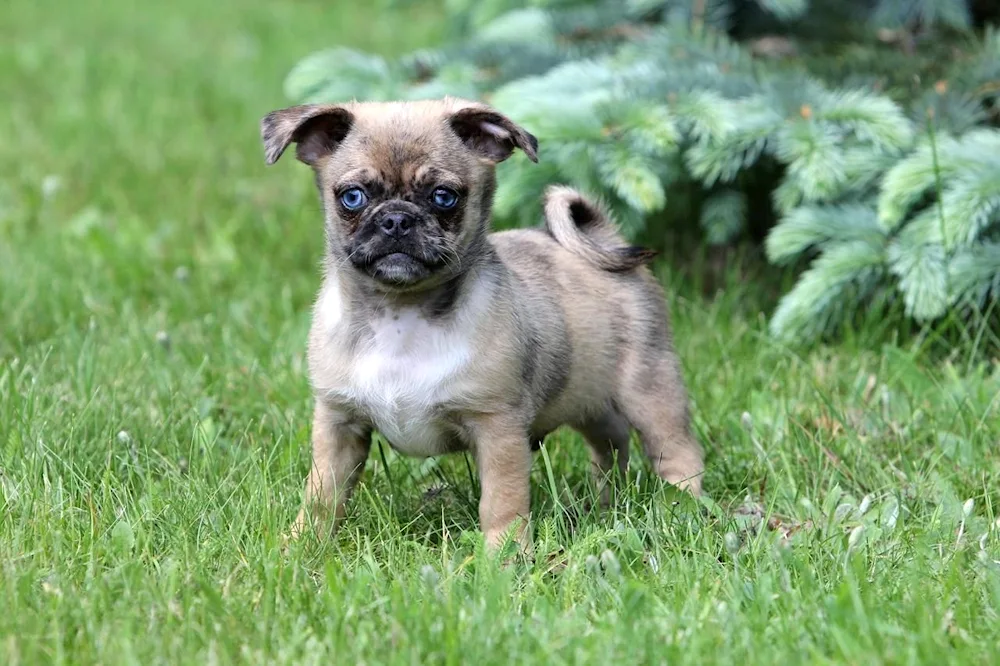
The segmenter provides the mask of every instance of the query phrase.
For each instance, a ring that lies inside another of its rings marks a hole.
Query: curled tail
[[[651,260],[657,253],[652,250],[628,244],[618,231],[613,221],[600,205],[590,200],[578,191],[566,186],[553,186],[547,189],[544,199],[544,215],[547,229],[559,244],[603,270],[610,272],[627,272]]]

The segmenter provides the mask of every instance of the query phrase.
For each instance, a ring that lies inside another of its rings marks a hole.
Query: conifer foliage
[[[982,25],[975,2],[964,0],[845,0],[835,3],[801,0],[446,0],[455,40],[442,48],[414,53],[395,61],[341,48],[316,53],[299,63],[287,77],[286,94],[295,101],[417,99],[453,95],[486,100],[530,129],[540,140],[540,164],[514,159],[503,163],[496,208],[498,219],[509,224],[537,224],[541,191],[550,182],[570,183],[605,199],[630,234],[651,237],[673,201],[696,199],[695,216],[708,243],[724,245],[746,232],[750,198],[768,189],[774,221],[766,240],[767,257],[774,263],[806,267],[771,317],[771,330],[778,337],[805,341],[828,335],[857,313],[901,301],[907,315],[922,323],[990,308],[1000,299],[1000,132],[995,125],[1000,82],[1000,33]]]

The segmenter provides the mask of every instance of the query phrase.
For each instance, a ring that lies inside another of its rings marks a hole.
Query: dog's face
[[[356,268],[360,279],[372,280],[383,290],[412,290],[433,285],[461,270],[469,255],[479,251],[488,226],[495,184],[495,164],[508,158],[517,147],[537,162],[535,138],[501,114],[483,104],[446,98],[438,101],[391,103],[353,103],[342,105],[305,105],[272,112],[260,124],[268,164],[275,162],[291,142],[297,143],[297,158],[313,168],[324,205],[330,253],[335,261]]]

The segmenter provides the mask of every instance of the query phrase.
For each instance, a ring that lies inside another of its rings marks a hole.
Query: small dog
[[[398,452],[417,457],[467,450],[473,453],[481,480],[480,521],[488,546],[495,547],[510,535],[530,549],[528,526],[531,453],[548,433],[564,424],[578,430],[588,443],[603,502],[607,502],[606,478],[616,465],[626,468],[631,427],[638,432],[658,476],[698,495],[704,455],[690,428],[687,395],[672,345],[664,292],[644,265],[655,253],[626,244],[600,206],[567,187],[549,188],[544,203],[546,229],[489,233],[496,166],[518,148],[536,162],[537,139],[502,114],[484,104],[448,98],[434,101],[297,106],[269,113],[260,123],[267,164],[274,164],[292,142],[298,159],[312,167],[325,212],[327,270],[313,312],[308,354],[315,403],[312,434],[313,464],[305,488],[305,502],[291,532],[299,535],[316,516],[338,521],[368,456],[372,431],[376,428]]]

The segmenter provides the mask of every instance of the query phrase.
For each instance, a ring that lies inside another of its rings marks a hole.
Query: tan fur
[[[607,502],[606,480],[616,463],[626,469],[630,428],[639,432],[647,456],[660,478],[699,494],[703,469],[701,448],[690,432],[687,396],[671,341],[664,293],[644,264],[653,253],[627,245],[601,207],[570,188],[550,188],[545,201],[545,228],[488,234],[495,165],[518,147],[535,160],[535,138],[488,106],[449,98],[430,102],[304,106],[271,113],[261,124],[268,162],[275,161],[290,143],[297,143],[297,157],[314,168],[325,211],[328,253],[326,275],[316,303],[309,343],[310,375],[316,400],[313,428],[313,468],[306,485],[306,501],[292,532],[301,533],[311,515],[332,514],[338,520],[368,454],[371,431],[377,428],[401,453],[430,456],[464,449],[473,452],[481,479],[480,522],[488,543],[494,547],[509,533],[528,548],[530,446],[562,424],[579,430],[590,444],[595,477]],[[339,193],[358,183],[369,196],[361,213],[346,209]],[[446,212],[430,202],[440,186],[461,193],[461,207]]]

